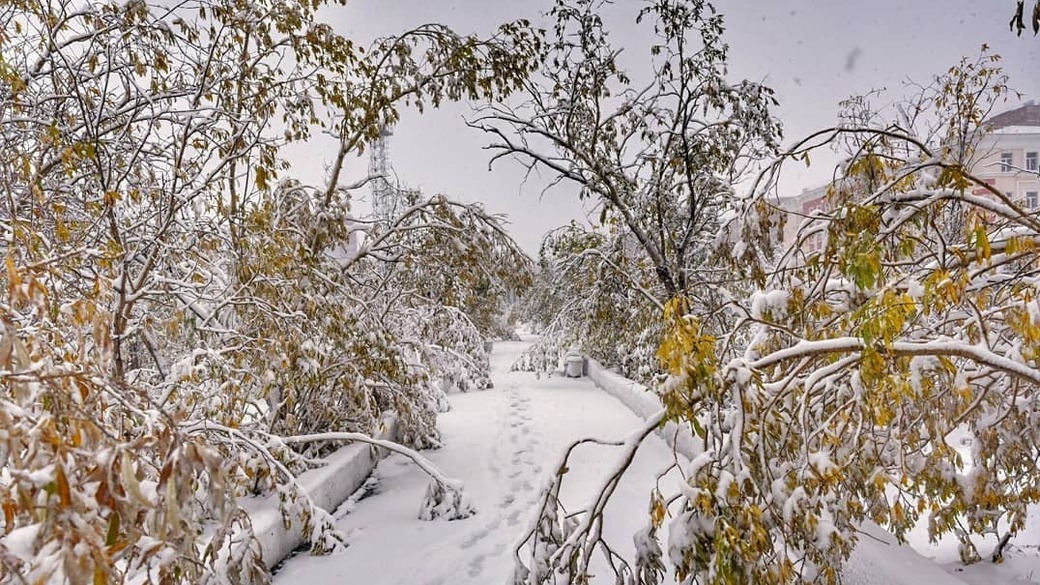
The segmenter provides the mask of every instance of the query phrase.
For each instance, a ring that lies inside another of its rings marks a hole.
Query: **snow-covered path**
[[[452,409],[438,418],[445,448],[423,453],[449,475],[462,480],[479,513],[461,521],[419,521],[417,517],[428,479],[405,458],[394,455],[382,461],[374,471],[379,485],[371,496],[337,511],[339,529],[348,535],[351,545],[343,554],[321,557],[302,554],[287,561],[275,576],[275,585],[371,584],[376,585],[504,585],[512,574],[512,551],[527,522],[542,486],[564,447],[580,436],[619,440],[642,425],[642,420],[612,396],[600,390],[588,378],[538,377],[530,373],[508,371],[528,342],[498,342],[492,355],[494,389],[451,396]],[[1012,553],[1015,562],[999,566],[983,563],[961,572],[958,566],[939,567],[877,528],[869,528],[842,573],[847,585],[953,585],[1034,582],[1037,555],[1028,548]],[[644,525],[653,478],[673,461],[671,449],[655,435],[645,440],[630,470],[617,489],[605,517],[606,538],[626,557],[632,552],[632,534]],[[564,503],[584,502],[616,460],[617,451],[612,447],[582,446],[572,458],[562,494]],[[596,583],[614,583],[605,570]],[[675,488],[662,484],[666,493]]]
[[[375,473],[380,483],[377,493],[359,502],[353,511],[340,517],[338,527],[349,535],[351,546],[341,555],[324,557],[298,556],[286,562],[274,579],[277,585],[317,585],[326,583],[419,584],[451,585],[505,583],[512,571],[512,550],[546,478],[562,449],[573,440],[586,435],[617,440],[641,426],[641,420],[614,398],[596,388],[589,379],[547,378],[524,372],[509,372],[509,367],[528,344],[524,342],[497,343],[492,356],[494,389],[451,396],[452,410],[439,418],[445,448],[424,453],[448,474],[463,481],[479,513],[463,521],[418,521],[417,514],[427,483],[426,477],[402,457],[390,457],[380,463]],[[643,524],[654,473],[671,461],[671,450],[660,440],[652,436],[641,448],[628,479],[621,484],[613,500],[629,513],[608,515],[607,535],[618,545],[631,547],[631,535]],[[576,452],[563,493],[564,501],[589,497],[589,488],[614,462],[616,449],[589,445]]]

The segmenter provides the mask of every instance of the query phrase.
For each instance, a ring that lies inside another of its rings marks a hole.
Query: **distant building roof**
[[[1013,134],[1040,134],[1040,125],[1028,126],[1022,126],[1016,125],[1014,126],[1008,126],[993,130],[991,133],[994,134],[1008,135]]]
[[[820,199],[826,196],[830,184],[829,182],[822,185],[811,188],[804,188],[798,193],[794,194],[786,193],[778,197],[776,201],[782,207],[796,205],[800,205],[804,202]]]
[[[1014,127],[1018,128],[1025,127],[1040,127],[1040,104],[1037,104],[1033,101],[1028,101],[1021,107],[998,114],[986,121],[987,128],[991,131]]]

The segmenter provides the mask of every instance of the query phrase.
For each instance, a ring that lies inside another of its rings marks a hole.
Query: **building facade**
[[[783,232],[783,243],[788,246],[795,243],[800,230],[809,229],[815,226],[823,227],[827,224],[821,220],[813,220],[814,215],[821,211],[827,211],[827,202],[826,195],[829,187],[825,185],[811,189],[804,189],[799,195],[781,200],[779,205],[786,211]],[[809,236],[803,246],[801,251],[808,254],[822,250],[825,238],[822,229]]]
[[[976,153],[976,162],[973,166],[973,173],[1007,196],[1013,201],[1029,209],[1040,209],[1040,104],[1031,101],[1020,107],[993,117],[986,124],[987,132],[980,141]]]

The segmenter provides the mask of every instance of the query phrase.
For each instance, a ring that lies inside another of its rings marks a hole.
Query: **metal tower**
[[[397,189],[391,182],[392,170],[389,158],[389,138],[393,132],[388,128],[383,128],[380,132],[378,139],[371,146],[369,166],[369,175],[371,179],[373,214],[374,219],[384,222],[389,222],[394,216],[397,205]]]

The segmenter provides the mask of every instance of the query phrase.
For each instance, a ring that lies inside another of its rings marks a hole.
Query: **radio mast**
[[[388,223],[395,215],[397,204],[397,189],[390,181],[392,170],[389,158],[389,139],[393,133],[389,128],[384,127],[380,132],[378,139],[371,146],[369,166],[369,176],[372,177],[371,182],[373,213],[373,218],[379,221]]]

